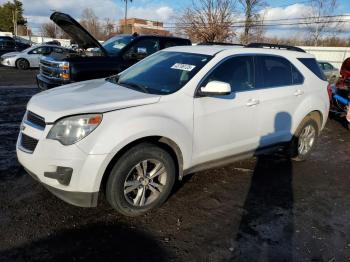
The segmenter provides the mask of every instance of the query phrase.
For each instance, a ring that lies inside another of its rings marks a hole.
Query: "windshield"
[[[105,41],[102,45],[104,48],[108,53],[109,54],[114,55],[118,54],[123,47],[124,47],[133,40],[133,37],[131,36],[118,36],[116,37],[110,38],[109,40]]]
[[[143,60],[125,71],[113,79],[108,79],[110,81],[129,88],[135,89],[142,92],[157,94],[162,94],[164,95],[174,93],[180,89],[210,60],[211,56],[198,54],[175,52],[163,52],[161,51]]]

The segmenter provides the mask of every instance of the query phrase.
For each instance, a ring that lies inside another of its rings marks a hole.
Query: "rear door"
[[[292,135],[291,130],[292,121],[294,113],[304,94],[304,78],[300,72],[286,58],[278,56],[263,55],[255,56],[256,70],[256,86],[259,90],[259,116],[256,123],[258,127],[258,131],[260,135],[259,147],[264,147],[290,140]]]

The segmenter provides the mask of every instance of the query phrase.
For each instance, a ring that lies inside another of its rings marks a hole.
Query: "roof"
[[[212,56],[224,50],[232,49],[233,48],[238,49],[236,48],[241,48],[243,47],[239,46],[219,45],[195,45],[191,46],[178,46],[172,47],[165,49],[166,51],[181,52],[193,53],[200,54],[208,55]]]
[[[218,45],[197,45],[195,46],[177,46],[165,49],[167,51],[192,53],[208,55],[213,56],[220,52],[225,51],[232,53],[236,53],[259,54],[266,54],[288,56],[300,57],[309,58],[314,58],[314,56],[308,53],[301,52],[289,50],[269,48],[253,48],[251,47],[247,48],[243,46]]]

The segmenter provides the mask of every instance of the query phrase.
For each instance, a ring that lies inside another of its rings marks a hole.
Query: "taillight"
[[[331,100],[332,102],[332,89],[331,84],[328,84],[327,89],[328,94],[330,102]]]

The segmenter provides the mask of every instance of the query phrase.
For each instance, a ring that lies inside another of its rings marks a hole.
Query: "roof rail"
[[[198,45],[218,45],[233,46],[245,46],[241,44],[232,43],[218,42],[202,42],[197,44]]]
[[[298,47],[286,45],[275,44],[263,43],[250,43],[244,47],[251,48],[264,48],[279,49],[283,49],[293,51],[302,52],[306,53],[304,52],[306,51]]]

